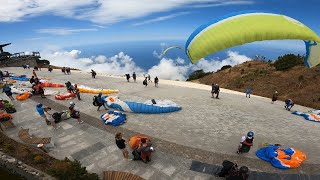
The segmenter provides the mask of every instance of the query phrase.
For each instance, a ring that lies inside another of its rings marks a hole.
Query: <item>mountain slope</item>
[[[286,71],[276,71],[272,64],[261,61],[249,61],[231,68],[227,69],[211,74],[199,79],[198,81],[203,84],[211,85],[212,83],[216,83],[220,85],[220,87],[238,91],[245,92],[245,89],[250,87],[252,90],[252,94],[271,98],[274,92],[278,91],[280,100],[284,100],[288,98],[292,99],[295,103],[317,109],[320,109],[320,66],[308,70],[304,65],[298,65]]]

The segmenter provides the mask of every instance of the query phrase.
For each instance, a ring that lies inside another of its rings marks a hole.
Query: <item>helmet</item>
[[[255,134],[251,131],[247,133],[248,138],[249,137],[253,137],[254,135]]]
[[[74,106],[76,104],[73,102],[68,103],[71,105],[69,106]]]
[[[41,108],[43,105],[40,103],[39,102],[36,106],[37,108]]]
[[[98,95],[102,95],[102,92],[99,92]]]
[[[275,95],[276,94],[279,92],[275,91]]]
[[[248,173],[249,170],[248,167],[244,166],[241,166],[239,170],[241,174],[242,173]]]

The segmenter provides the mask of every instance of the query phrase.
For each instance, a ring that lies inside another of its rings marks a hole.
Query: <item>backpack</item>
[[[98,106],[97,97],[98,96],[94,96],[93,99],[93,104],[94,106]]]
[[[57,123],[61,121],[61,113],[56,112],[52,114],[52,118],[56,121],[54,122]]]
[[[7,107],[9,108],[5,108],[6,112],[12,114],[10,113],[15,113],[16,111],[16,109],[12,107]]]

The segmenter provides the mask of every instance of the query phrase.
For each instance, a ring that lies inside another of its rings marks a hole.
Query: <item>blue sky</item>
[[[320,34],[320,12],[318,8],[320,5],[320,1],[316,0],[223,0],[178,0],[174,1],[166,0],[118,0],[113,2],[108,0],[46,0],[0,0],[0,34],[0,43],[12,42],[13,44],[6,49],[13,52],[28,51],[41,51],[45,48],[55,46],[62,47],[83,46],[81,45],[115,42],[121,42],[132,41],[155,40],[159,41],[174,40],[181,40],[181,42],[185,42],[191,33],[199,26],[218,17],[232,12],[249,10],[268,11],[286,15],[298,20],[308,26],[318,34]],[[273,46],[274,44],[266,43],[265,46]],[[302,46],[298,42],[296,46]],[[286,42],[282,42],[281,47]]]

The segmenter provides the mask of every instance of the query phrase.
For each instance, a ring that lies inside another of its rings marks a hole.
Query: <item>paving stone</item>
[[[100,150],[106,146],[100,142],[94,144],[90,146],[88,146],[88,147],[77,152],[71,155],[73,158],[79,160],[95,152]]]

